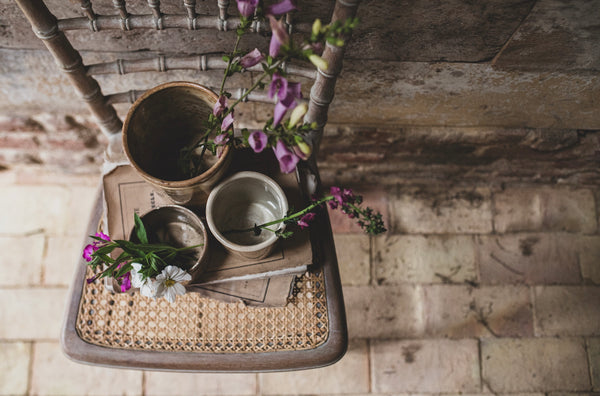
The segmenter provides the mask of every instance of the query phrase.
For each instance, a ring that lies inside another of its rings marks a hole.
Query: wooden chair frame
[[[215,19],[220,30],[233,30],[238,23],[227,15],[229,0],[218,0],[219,13],[217,17],[198,16],[195,12],[195,0],[183,0],[186,11],[184,15],[166,15],[161,12],[159,0],[147,0],[151,13],[147,15],[129,15],[124,0],[113,0],[113,6],[119,15],[101,16],[94,13],[90,0],[80,0],[84,17],[59,20],[51,13],[42,0],[16,0],[37,35],[44,43],[96,119],[102,131],[109,139],[107,159],[117,158],[122,151],[120,139],[122,124],[113,104],[123,102],[133,102],[143,91],[133,91],[104,95],[94,75],[109,73],[121,74],[151,70],[162,71],[180,69],[206,70],[224,68],[225,64],[219,57],[200,55],[172,58],[160,56],[149,59],[130,61],[118,60],[111,62],[84,66],[81,55],[72,45],[63,32],[68,30],[87,29],[94,31],[110,29],[165,29],[176,28],[193,30],[215,27]],[[320,241],[323,273],[325,282],[330,331],[327,341],[316,348],[308,350],[255,353],[235,353],[221,354],[209,353],[137,351],[109,348],[93,345],[83,341],[77,332],[75,323],[86,275],[86,267],[83,261],[78,266],[73,283],[61,340],[65,353],[74,360],[84,363],[128,368],[185,371],[212,371],[245,372],[293,370],[325,366],[339,360],[346,351],[348,339],[341,284],[329,218],[323,216],[311,228],[311,239]],[[320,180],[315,158],[327,118],[329,106],[333,99],[336,80],[342,68],[344,48],[327,44],[323,56],[329,66],[327,70],[315,71],[289,65],[288,73],[314,78],[305,122],[318,124],[311,136],[315,152],[311,159],[298,168],[299,181],[306,193],[310,195],[320,190]],[[342,21],[355,16],[359,0],[336,0],[331,22]],[[89,225],[88,235],[94,233],[102,214],[102,195],[99,194]],[[263,93],[249,95],[250,100],[271,102]],[[245,92],[242,88],[233,92],[234,96],[241,97]],[[256,31],[264,30],[265,26],[253,26]]]

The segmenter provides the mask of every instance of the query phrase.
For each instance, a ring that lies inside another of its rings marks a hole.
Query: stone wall
[[[600,128],[598,101],[600,94],[600,35],[596,16],[600,1],[567,0],[415,1],[388,1],[362,0],[358,14],[362,21],[348,47],[343,72],[339,80],[320,159],[324,173],[330,180],[368,178],[374,181],[471,179],[486,180],[491,174],[499,180],[523,178],[555,182],[596,183],[600,149],[596,133]],[[100,153],[104,143],[87,114],[87,110],[12,0],[0,0],[0,114],[4,129],[0,134],[0,161],[5,167],[15,162],[38,162],[64,167],[63,149],[71,154],[80,172],[101,162]],[[163,31],[103,31],[76,36],[68,32],[87,63],[106,60],[116,54],[126,60],[149,54],[207,52],[232,43],[229,32],[167,30]],[[105,93],[152,87],[162,81],[179,79],[210,83],[220,72],[180,71],[173,74],[150,72],[99,79]],[[299,30],[306,29],[313,17],[327,17],[334,2],[306,0],[296,22]],[[49,8],[60,17],[80,16],[77,6],[57,0],[47,0]],[[268,116],[270,105],[247,106],[244,117],[251,124]],[[186,13],[180,1],[161,1],[164,12]],[[255,34],[244,41],[244,47],[266,46],[266,38]],[[198,14],[216,13],[216,2],[206,1],[197,5]],[[133,13],[149,13],[144,1],[131,1],[128,10]],[[95,12],[112,15],[112,2],[94,2]],[[123,116],[127,106],[119,107]]]

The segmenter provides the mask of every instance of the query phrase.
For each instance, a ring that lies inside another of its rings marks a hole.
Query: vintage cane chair
[[[344,355],[347,347],[347,329],[340,279],[330,223],[327,216],[321,216],[311,228],[311,242],[315,247],[315,267],[300,278],[296,284],[296,294],[284,308],[249,308],[241,304],[222,303],[187,293],[190,298],[172,307],[162,303],[153,311],[134,295],[126,293],[116,294],[109,292],[100,284],[87,284],[88,269],[83,260],[77,266],[61,338],[63,349],[67,356],[78,362],[116,367],[181,371],[220,371],[243,372],[291,370],[319,367],[334,363]],[[106,152],[107,160],[118,162],[122,152],[120,136],[122,123],[113,104],[133,101],[148,88],[104,95],[95,76],[101,74],[190,69],[202,72],[211,68],[225,68],[218,55],[198,54],[172,57],[164,56],[132,60],[117,59],[110,62],[86,64],[72,43],[76,34],[93,34],[108,30],[142,30],[185,29],[190,31],[214,28],[224,31],[234,31],[238,18],[228,18],[229,0],[218,0],[218,16],[202,16],[196,13],[196,0],[182,0],[185,13],[171,14],[162,12],[159,0],[147,0],[147,12],[143,14],[129,14],[125,0],[112,0],[113,15],[96,14],[90,0],[79,1],[84,16],[58,19],[42,0],[16,0],[37,35],[44,43],[91,111],[109,142]],[[316,153],[326,120],[329,106],[333,98],[336,79],[341,69],[344,49],[327,45],[323,57],[328,61],[329,69],[317,71],[289,66],[288,73],[314,78],[306,121],[318,123],[312,137]],[[298,180],[309,197],[321,187],[314,154],[312,159],[298,168]],[[358,0],[336,0],[330,21],[343,21],[356,15]],[[86,235],[94,234],[102,217],[103,198],[99,193]],[[167,329],[149,328],[152,315],[169,317]],[[269,101],[263,93],[251,94],[249,100]],[[286,19],[291,32],[295,27],[289,14]],[[116,328],[117,317],[125,317]],[[264,30],[263,26],[255,26],[256,31]],[[241,89],[237,91],[238,97],[244,93]]]

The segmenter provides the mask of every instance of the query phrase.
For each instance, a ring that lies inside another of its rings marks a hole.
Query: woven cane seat
[[[81,259],[76,271],[61,339],[64,351],[68,357],[79,362],[117,367],[182,371],[212,371],[245,372],[290,370],[320,367],[333,363],[343,356],[347,347],[347,329],[340,281],[331,231],[327,216],[320,216],[311,227],[311,239],[317,248],[315,264],[305,273],[297,278],[287,304],[281,307],[251,307],[241,303],[230,303],[204,297],[192,291],[179,297],[173,305],[162,299],[154,300],[141,296],[139,292],[115,293],[108,290],[101,281],[88,284],[85,280],[93,275],[90,267]],[[100,193],[88,229],[88,236],[96,231],[103,214],[102,195]]]
[[[322,272],[306,272],[296,280],[293,295],[285,307],[269,308],[249,307],[242,303],[228,303],[202,297],[192,292],[178,298],[176,304],[170,304],[164,299],[152,300],[142,296],[137,292],[125,293],[110,292],[99,282],[84,285],[76,322],[77,333],[85,342],[100,346],[133,350],[164,351],[189,351],[215,353],[245,353],[305,350],[313,349],[323,344],[329,336],[326,300]],[[93,276],[92,271],[88,270],[88,277]]]

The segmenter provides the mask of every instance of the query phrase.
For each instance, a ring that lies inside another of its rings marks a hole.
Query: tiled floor
[[[556,186],[508,186],[497,190],[482,186],[448,191],[397,189],[391,194],[365,190],[367,202],[384,212],[390,231],[384,236],[369,239],[334,214],[336,241],[344,288],[351,340],[348,352],[340,362],[327,368],[296,372],[260,374],[200,374],[149,372],[103,368],[77,364],[63,357],[58,340],[67,293],[99,175],[73,175],[30,166],[0,172],[0,250],[2,254],[0,284],[0,395],[306,395],[505,394],[589,394],[600,391],[600,236],[598,232],[598,192],[595,188]]]

